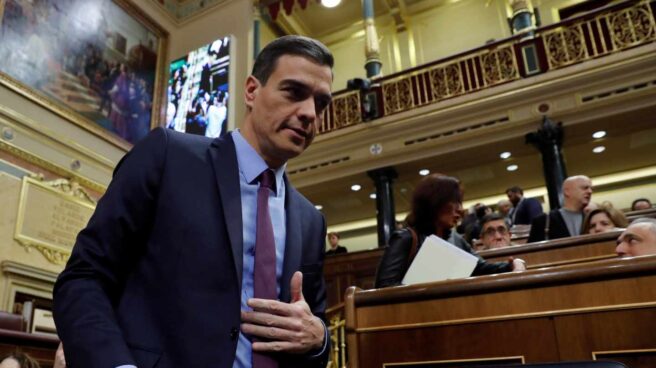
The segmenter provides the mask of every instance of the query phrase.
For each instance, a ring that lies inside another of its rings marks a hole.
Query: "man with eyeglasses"
[[[481,221],[481,240],[483,245],[482,249],[486,250],[489,249],[494,249],[506,247],[511,245],[510,238],[510,232],[503,216],[498,213],[492,213],[483,217]]]

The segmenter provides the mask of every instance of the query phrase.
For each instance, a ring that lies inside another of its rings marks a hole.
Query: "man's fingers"
[[[253,351],[260,352],[280,352],[293,353],[304,352],[308,350],[301,344],[284,341],[272,341],[270,342],[253,342],[252,347]]]
[[[247,323],[243,323],[241,326],[241,330],[244,334],[262,339],[274,341],[294,341],[299,340],[300,332],[281,328],[264,326]]]
[[[291,303],[294,303],[300,301],[305,301],[302,293],[302,285],[303,275],[300,271],[296,271],[293,276],[290,283]]]
[[[301,316],[305,308],[309,313],[309,307],[306,303],[296,304],[290,304],[274,300],[253,298],[248,300],[247,304],[255,311],[282,316]]]
[[[255,311],[242,311],[241,316],[242,322],[247,323],[264,326],[282,328],[290,330],[294,330],[298,331],[302,329],[302,325],[298,319],[296,319]]]

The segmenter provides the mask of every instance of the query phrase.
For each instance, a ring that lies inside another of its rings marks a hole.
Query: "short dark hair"
[[[506,192],[506,194],[510,192],[517,193],[518,193],[521,195],[523,195],[523,189],[518,186],[513,186],[506,189],[505,194]]]
[[[446,205],[453,202],[462,203],[463,193],[462,187],[460,181],[456,178],[440,174],[432,174],[423,178],[418,184],[413,194],[411,212],[407,219],[408,224],[420,233],[427,234],[432,234],[435,230],[435,221],[439,213],[443,210]]]
[[[292,55],[304,57],[320,65],[325,65],[332,68],[334,64],[334,59],[328,48],[320,42],[311,38],[297,35],[287,35],[274,40],[261,50],[256,59],[251,73],[262,85],[266,84],[270,76],[275,69],[279,58],[284,55]]]
[[[328,232],[327,235],[327,237],[330,237],[334,235],[335,236],[339,239],[340,239],[340,237],[339,233],[335,232]]]
[[[631,206],[631,210],[635,210],[635,207],[637,203],[641,202],[645,202],[652,206],[652,204],[649,199],[645,198],[638,198],[633,201]]]
[[[484,216],[481,220],[481,230],[482,230],[486,223],[493,221],[502,220],[504,220],[504,224],[507,226],[505,223],[505,219],[501,214],[494,212]]]

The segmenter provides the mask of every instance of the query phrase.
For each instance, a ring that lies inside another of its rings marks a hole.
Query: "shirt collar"
[[[245,139],[241,134],[239,130],[232,131],[232,137],[235,145],[237,158],[239,169],[241,173],[249,184],[253,184],[261,173],[265,170],[269,168],[265,161]],[[283,176],[287,165],[286,163],[277,169],[270,169],[275,173],[277,191],[276,196],[279,196],[281,192],[284,188],[283,183]]]

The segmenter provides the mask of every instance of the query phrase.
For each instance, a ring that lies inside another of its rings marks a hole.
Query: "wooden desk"
[[[12,330],[0,329],[0,358],[14,352],[18,349],[36,359],[42,368],[52,368],[56,351],[59,344],[58,338],[45,335],[33,334]]]
[[[343,302],[344,291],[350,286],[356,286],[365,289],[373,288],[375,280],[375,275],[377,267],[384,251],[384,247],[372,250],[327,256],[324,263],[324,275],[326,283],[327,293],[327,306],[331,307]]]
[[[615,258],[616,239],[621,235],[621,231],[614,231],[606,233],[579,236],[524,244],[498,249],[482,251],[478,254],[488,261],[494,262],[505,261],[510,257],[520,258],[526,261],[529,269],[594,261],[602,259]]]
[[[625,215],[630,222],[638,218],[646,217],[651,218],[656,218],[656,208],[651,208],[651,209],[632,211],[626,212]]]
[[[391,363],[433,362],[429,365],[417,363],[403,367],[466,367],[473,363],[488,364],[497,360],[528,363],[552,361],[601,359],[609,357],[632,364],[632,368],[656,367],[656,255],[624,259],[615,259],[515,273],[503,274],[426,284],[365,291],[349,288],[346,297],[346,325],[350,367],[356,368],[397,366]]]

